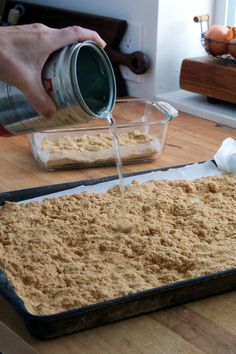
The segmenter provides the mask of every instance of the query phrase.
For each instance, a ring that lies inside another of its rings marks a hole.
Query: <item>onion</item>
[[[206,48],[211,54],[216,56],[226,54],[228,51],[228,45],[229,41],[233,38],[234,33],[232,28],[222,25],[214,25],[209,28],[209,29],[205,34],[206,44]]]
[[[234,38],[232,39],[231,40],[229,43],[228,48],[229,55],[230,53],[235,59],[236,57],[236,38]]]

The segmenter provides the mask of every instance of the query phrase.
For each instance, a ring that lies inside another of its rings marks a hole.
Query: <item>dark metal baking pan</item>
[[[18,297],[3,271],[0,271],[0,292],[20,315],[24,322],[26,327],[31,335],[41,339],[48,339],[57,337],[93,327],[149,312],[211,296],[235,289],[236,289],[236,269],[231,269],[221,272],[214,273],[191,279],[180,281],[148,290],[121,297],[115,299],[52,315],[42,316],[34,315],[28,312],[22,300]],[[75,182],[49,186],[0,194],[0,199],[2,204],[7,200],[18,201],[76,187],[80,185],[92,185],[117,178],[117,176],[113,176],[95,180]],[[133,176],[151,172],[150,170],[139,173],[132,173],[124,176]],[[166,170],[168,169],[158,169],[151,171]],[[183,166],[174,166],[175,169]]]

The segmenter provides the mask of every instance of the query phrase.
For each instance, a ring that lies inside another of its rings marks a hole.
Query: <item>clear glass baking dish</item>
[[[30,134],[30,142],[33,155],[38,164],[43,168],[49,171],[61,169],[77,168],[112,165],[116,160],[112,141],[112,137],[109,130],[107,119],[98,119],[72,127],[35,133]],[[113,113],[117,128],[117,134],[120,146],[121,157],[124,164],[140,163],[153,161],[159,157],[162,153],[165,145],[169,123],[178,113],[172,106],[165,102],[153,102],[142,99],[122,99],[116,101],[115,107]]]

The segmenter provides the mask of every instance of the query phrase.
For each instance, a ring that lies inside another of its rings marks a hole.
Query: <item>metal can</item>
[[[31,132],[48,130],[63,127],[75,125],[94,119],[107,118],[112,111],[115,103],[116,95],[116,84],[113,69],[110,61],[104,50],[99,47],[94,41],[85,41],[80,43],[68,46],[52,54],[46,62],[42,72],[42,81],[46,91],[54,101],[58,109],[57,113],[50,119],[38,115],[24,94],[16,88],[0,81],[0,135],[5,136],[18,135]]]

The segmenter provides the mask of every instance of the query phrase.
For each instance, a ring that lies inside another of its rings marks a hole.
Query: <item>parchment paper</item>
[[[198,163],[186,166],[179,168],[171,168],[166,171],[162,171],[150,172],[130,177],[123,178],[125,185],[130,184],[133,180],[137,180],[141,182],[144,182],[155,179],[167,179],[171,180],[184,179],[191,180],[207,176],[212,176],[221,175],[222,173],[211,160],[203,163]],[[95,185],[89,186],[84,186],[84,185],[71,189],[60,192],[55,193],[44,196],[26,200],[18,203],[27,203],[33,201],[41,201],[46,198],[51,198],[64,195],[68,195],[80,193],[85,192],[105,192],[119,183],[118,179],[106,182],[99,183]]]

